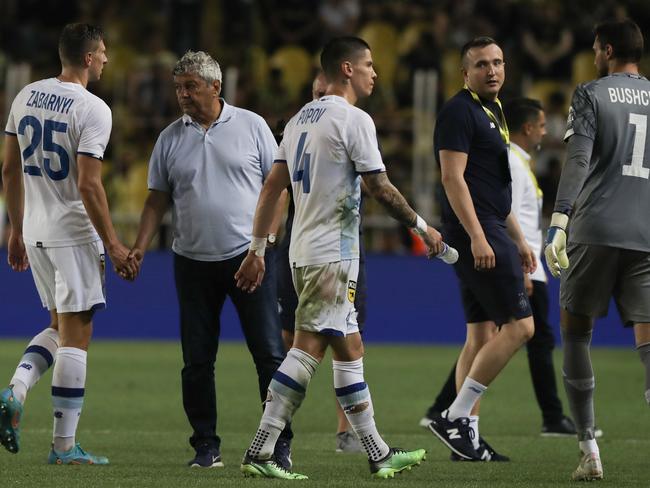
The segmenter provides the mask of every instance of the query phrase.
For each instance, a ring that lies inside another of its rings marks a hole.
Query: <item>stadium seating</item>
[[[287,45],[275,51],[269,60],[269,67],[279,69],[282,74],[282,81],[289,94],[290,98],[294,101],[298,99],[305,84],[311,81],[312,70],[312,59],[308,52],[302,47],[295,45]]]

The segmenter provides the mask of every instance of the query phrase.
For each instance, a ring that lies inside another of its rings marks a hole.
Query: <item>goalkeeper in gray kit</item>
[[[567,124],[567,160],[563,170],[545,249],[547,263],[552,275],[561,277],[560,296],[564,383],[578,434],[581,462],[571,477],[575,480],[602,479],[603,472],[599,451],[594,435],[594,412],[593,403],[594,377],[590,355],[590,345],[595,318],[606,315],[610,297],[614,299],[624,325],[634,328],[636,346],[646,371],[645,398],[650,404],[650,221],[648,217],[650,206],[650,139],[647,134],[650,111],[650,82],[638,73],[638,64],[643,54],[643,36],[638,26],[630,20],[604,22],[595,27],[595,63],[601,78],[577,87],[573,96]]]

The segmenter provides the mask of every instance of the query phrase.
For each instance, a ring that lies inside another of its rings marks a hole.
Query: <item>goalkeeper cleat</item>
[[[410,470],[414,466],[420,465],[421,462],[426,459],[426,452],[423,448],[412,451],[408,451],[398,448],[391,448],[388,454],[384,459],[377,461],[369,461],[370,465],[370,470],[373,477],[386,479],[394,477],[395,473],[399,473],[405,470]]]
[[[23,410],[23,406],[14,395],[12,390],[9,386],[0,392],[0,442],[10,453],[17,453],[19,449],[20,430],[19,425]]]
[[[48,464],[65,465],[105,465],[109,464],[108,458],[101,456],[95,456],[83,450],[78,442],[74,447],[69,450],[62,453],[56,452],[53,448],[50,452],[48,459]]]
[[[598,453],[591,452],[583,455],[577,468],[572,474],[572,480],[577,481],[590,481],[603,479],[603,471],[601,461]]]
[[[262,460],[251,457],[247,451],[241,463],[240,470],[244,475],[246,477],[273,478],[291,480],[305,480],[309,477],[298,473],[295,473],[279,465],[273,457],[266,460]]]

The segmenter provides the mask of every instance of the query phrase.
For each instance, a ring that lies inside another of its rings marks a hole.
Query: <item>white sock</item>
[[[470,415],[469,418],[469,425],[472,429],[474,433],[474,436],[472,440],[473,445],[474,449],[478,449],[479,447],[479,416],[475,415]]]
[[[579,447],[582,453],[585,454],[590,453],[594,453],[599,454],[599,448],[595,439],[591,439],[583,441],[579,441]]]
[[[78,348],[68,347],[60,347],[57,352],[55,365],[53,369],[52,388],[52,399],[54,414],[53,447],[56,452],[64,452],[75,446],[75,435],[83,404],[85,388],[87,352]]]
[[[377,461],[389,455],[390,449],[377,430],[374,418],[374,411],[371,396],[367,385],[364,380],[363,369],[363,358],[354,361],[346,362],[333,360],[334,386],[338,400],[350,424],[357,435],[368,456],[371,461]]]
[[[456,398],[449,408],[447,418],[451,421],[461,417],[469,417],[471,411],[475,404],[487,388],[487,387],[472,379],[468,376],[463,383],[458,393]]]
[[[38,381],[45,372],[52,366],[59,344],[59,335],[57,330],[48,327],[35,336],[28,345],[23,355],[9,384],[12,385],[13,392],[18,401],[24,404],[27,393]]]
[[[250,456],[259,459],[269,459],[273,454],[276,442],[281,432],[289,421],[304,399],[309,382],[319,363],[315,358],[300,349],[292,348],[272,378],[269,387],[263,415],[258,429],[247,451]]]

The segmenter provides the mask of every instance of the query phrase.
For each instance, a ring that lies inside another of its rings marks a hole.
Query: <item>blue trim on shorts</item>
[[[335,388],[335,392],[337,396],[344,396],[361,391],[368,388],[365,382],[358,383],[339,388]]]
[[[303,387],[293,379],[287,375],[277,370],[273,375],[273,379],[286,386],[292,389],[301,393],[305,393],[306,391],[304,387]]]
[[[106,308],[106,304],[104,303],[97,303],[92,306],[89,311],[93,311],[105,309]]]
[[[41,356],[46,360],[48,367],[51,367],[53,363],[53,357],[47,348],[37,345],[31,345],[26,349],[24,354],[33,353],[37,354]]]
[[[60,397],[65,398],[76,398],[83,397],[85,392],[85,388],[72,388],[60,387],[52,386],[51,390],[52,392],[52,396]]]
[[[317,331],[321,334],[325,335],[329,335],[338,337],[342,337],[345,335],[342,331],[335,329],[330,328],[327,328]]]

